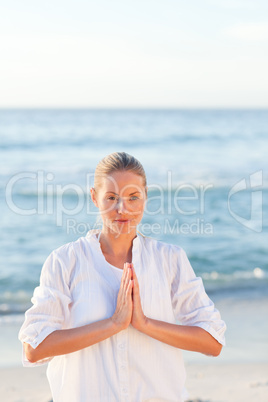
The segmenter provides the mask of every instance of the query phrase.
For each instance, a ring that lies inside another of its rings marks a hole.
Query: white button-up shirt
[[[30,366],[49,362],[47,373],[54,402],[119,402],[166,401],[183,402],[188,396],[184,386],[186,377],[181,350],[145,335],[129,325],[127,329],[123,330],[107,339],[77,352],[45,359],[36,363],[30,363],[23,355],[23,365]],[[104,258],[97,235],[100,230],[90,230],[86,236],[58,248],[49,255],[43,266],[40,281],[40,286],[35,289],[32,300],[33,306],[25,313],[25,320],[19,334],[19,339],[35,348],[51,333],[56,330],[78,327],[111,317],[115,311],[122,270],[111,265]],[[139,234],[133,241],[132,259],[139,282],[141,301],[144,314],[150,318],[176,324],[199,326],[207,331],[221,344],[225,345],[224,334],[226,327],[213,303],[205,292],[201,278],[196,277],[184,250],[178,246],[168,244]]]

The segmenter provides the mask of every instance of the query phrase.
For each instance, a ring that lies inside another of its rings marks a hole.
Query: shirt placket
[[[119,376],[120,398],[120,402],[130,402],[129,376],[127,348],[127,330],[124,330],[119,333],[117,344],[118,352],[118,363],[119,365],[118,370]]]

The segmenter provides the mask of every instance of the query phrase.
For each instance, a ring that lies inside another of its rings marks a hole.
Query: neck
[[[108,230],[106,231],[102,229],[100,237],[100,244],[103,251],[104,252],[111,255],[118,256],[127,256],[132,250],[133,241],[136,236],[136,231],[134,232],[129,233],[125,234],[120,234],[112,232]]]

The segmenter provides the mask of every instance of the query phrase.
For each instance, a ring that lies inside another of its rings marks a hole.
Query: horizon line
[[[0,106],[0,110],[268,110],[268,105],[266,106]]]

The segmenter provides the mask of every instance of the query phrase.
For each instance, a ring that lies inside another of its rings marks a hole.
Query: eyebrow
[[[130,196],[135,194],[138,193],[142,193],[140,191],[136,191],[134,192],[128,195],[130,195]],[[111,191],[107,191],[109,192],[106,192],[106,194],[111,193],[117,195],[119,194],[116,193]]]

